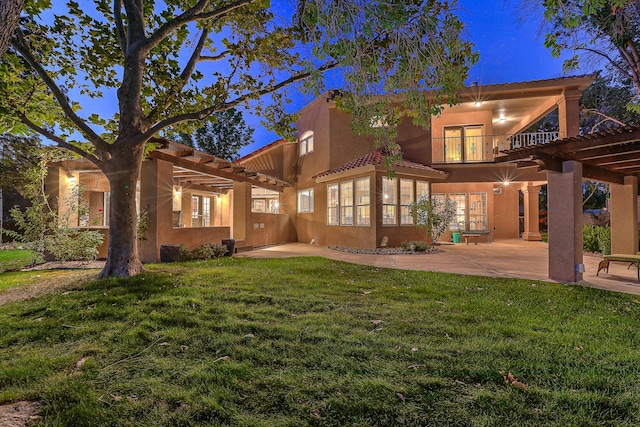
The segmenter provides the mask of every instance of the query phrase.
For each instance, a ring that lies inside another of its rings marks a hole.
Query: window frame
[[[400,225],[414,225],[413,217],[410,215],[411,210],[410,208],[412,203],[414,203],[415,199],[415,180],[407,178],[399,178],[399,198]],[[403,184],[409,182],[409,190],[408,194],[403,192]],[[403,199],[403,197],[408,197],[408,199]]]
[[[305,131],[299,139],[299,156],[301,157],[310,153],[314,151],[314,131]]]
[[[355,226],[371,226],[371,182],[370,177],[355,178],[354,187],[355,222]],[[360,182],[366,182],[366,194],[360,194],[360,192],[364,193],[357,184]],[[366,215],[361,215],[360,211],[366,212]],[[367,201],[362,201],[361,199],[365,199]]]
[[[305,188],[307,189],[297,190],[297,213],[314,213],[314,188]],[[305,207],[301,203],[303,195],[307,195],[309,203],[306,209],[301,209]]]
[[[448,164],[475,163],[486,161],[484,158],[483,148],[484,144],[484,124],[470,124],[466,125],[447,126],[443,127],[443,162]],[[477,138],[480,137],[480,152],[479,159],[470,159],[468,153],[468,147],[470,138]],[[459,161],[454,158],[448,159],[449,155],[447,147],[448,145],[448,140],[459,140],[460,150],[460,157]],[[460,136],[446,137],[447,131],[452,131],[455,130],[460,130]],[[473,135],[467,136],[467,131],[478,129],[481,131],[479,136]]]
[[[398,178],[390,178],[386,176],[382,176],[382,226],[398,226]],[[391,218],[393,222],[389,222],[387,218]]]
[[[339,220],[341,226],[353,226],[355,221],[354,216],[354,180],[349,180],[347,181],[341,181],[339,188],[339,209],[340,213]]]

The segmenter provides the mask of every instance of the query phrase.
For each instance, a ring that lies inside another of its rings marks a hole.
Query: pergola
[[[640,173],[640,127],[622,127],[591,134],[566,138],[541,145],[535,145],[504,151],[502,156],[496,157],[496,162],[515,162],[519,168],[534,167],[547,172],[548,182],[549,254],[549,277],[554,280],[565,282],[579,281],[584,270],[582,246],[582,179],[591,179],[610,184],[611,191],[610,208],[612,253],[621,254],[635,254],[638,250],[638,220],[637,211],[638,177]]]

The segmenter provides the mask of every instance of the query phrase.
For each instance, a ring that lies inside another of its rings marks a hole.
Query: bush
[[[428,244],[424,241],[411,241],[409,242],[402,242],[401,245],[403,250],[407,252],[422,252],[427,251],[428,247],[429,248]]]
[[[98,247],[103,241],[103,235],[98,231],[77,231],[79,230],[64,227],[53,230],[53,234],[49,235],[45,237],[45,248],[54,256],[57,261],[86,260],[94,260],[98,254]]]
[[[611,231],[610,227],[585,225],[583,229],[583,250],[586,252],[600,252],[604,255],[611,254]]]
[[[220,257],[224,256],[227,252],[227,246],[217,243],[207,243],[209,244],[204,244],[197,247],[190,251],[183,243],[180,247],[179,258],[180,261],[203,260]]]

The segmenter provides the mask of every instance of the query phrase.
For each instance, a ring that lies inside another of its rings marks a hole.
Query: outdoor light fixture
[[[504,186],[508,186],[510,185],[510,181],[506,180],[504,182],[503,180],[503,184]]]
[[[480,107],[482,104],[482,102],[480,101],[476,101],[474,104],[475,107]]]
[[[499,120],[500,123],[505,123],[506,119],[504,117],[500,117]]]
[[[68,179],[70,184],[75,184],[76,182],[76,177],[70,172],[67,173],[67,177]]]

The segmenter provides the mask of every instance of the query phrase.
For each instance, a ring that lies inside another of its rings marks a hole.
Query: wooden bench
[[[609,263],[613,261],[614,262],[620,262],[629,263],[628,270],[631,266],[635,265],[638,272],[638,279],[640,282],[640,252],[634,255],[628,254],[617,254],[605,255],[603,260],[599,262],[597,273],[598,277],[599,272],[604,269],[608,274]]]
[[[491,242],[491,238],[490,233],[489,231],[475,231],[471,232],[462,232],[460,237],[464,238],[466,244],[468,245],[469,243],[469,239],[473,239],[475,245],[478,245],[480,235],[481,236],[486,236],[488,242]]]

